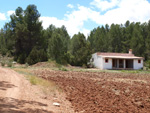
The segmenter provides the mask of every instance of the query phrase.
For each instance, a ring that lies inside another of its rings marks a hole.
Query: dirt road
[[[45,96],[40,89],[36,86],[31,85],[29,81],[22,75],[10,69],[0,67],[0,113],[60,113],[64,112],[68,113],[72,111],[70,108],[66,108],[70,106],[68,106],[65,104],[60,105],[60,107],[54,106],[53,107],[53,102],[55,102],[53,97],[45,97]]]

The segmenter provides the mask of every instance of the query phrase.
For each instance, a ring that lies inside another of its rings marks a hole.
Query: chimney
[[[129,49],[129,54],[132,54],[132,49]]]

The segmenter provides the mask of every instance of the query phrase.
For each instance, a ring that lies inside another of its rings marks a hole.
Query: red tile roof
[[[97,55],[104,56],[134,56],[134,54],[124,53],[109,53],[97,52]]]
[[[100,56],[104,57],[105,58],[115,58],[128,59],[143,59],[143,57],[138,57],[133,55],[135,54],[123,53],[107,53],[97,52],[97,55]]]

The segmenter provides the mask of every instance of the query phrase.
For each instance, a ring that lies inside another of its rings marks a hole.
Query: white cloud
[[[106,0],[95,0],[90,3],[90,4],[98,8],[103,11],[105,11],[114,7],[118,4],[120,0],[110,0],[110,2]]]
[[[73,8],[75,7],[71,4],[68,4],[67,7],[69,8]]]
[[[7,20],[5,14],[4,13],[0,13],[0,20]]]
[[[81,32],[87,37],[90,35],[90,30],[83,28]]]
[[[143,22],[148,21],[149,18],[150,20],[150,12],[149,14],[150,10],[150,3],[146,0],[131,0],[133,1],[129,0],[122,0],[119,5],[118,5],[121,10],[123,10],[123,14],[124,12],[125,14],[128,19],[132,21],[136,21],[136,22],[138,21]]]
[[[60,26],[65,25],[66,28],[70,36],[74,36],[73,35],[78,33],[79,32],[84,33],[85,36],[87,36],[90,32],[91,31],[85,28],[84,27],[84,21],[88,21],[90,13],[92,15],[94,12],[93,13],[89,11],[93,11],[90,9],[82,6],[78,6],[78,10],[71,12],[73,13],[65,14],[65,18],[61,20],[58,19],[54,17],[41,17],[40,20],[44,22],[42,24],[44,28],[46,28],[51,24],[55,25],[57,27],[62,27]]]
[[[102,20],[97,23],[101,24],[105,24],[108,23],[109,25],[113,23],[117,24],[121,24],[121,23],[123,24],[128,20],[136,22],[144,22],[148,21],[149,18],[150,20],[150,13],[149,15],[150,9],[150,3],[148,1],[144,0],[121,0],[119,4],[118,3],[118,8],[113,9],[108,11],[103,15],[100,15],[100,20]]]
[[[85,22],[89,20],[90,20],[98,24],[96,27],[100,25],[104,25],[107,24],[111,25],[112,23],[117,24],[124,24],[127,20],[137,22],[145,22],[149,20],[150,18],[150,3],[146,0],[110,0],[110,2],[102,0],[94,0],[93,3],[96,2],[100,2],[104,4],[105,5],[99,6],[99,11],[94,10],[96,9],[92,8],[90,8],[78,5],[78,9],[71,12],[66,13],[63,19],[61,19],[61,20],[54,17],[43,17],[39,18],[43,21],[43,27],[46,28],[51,24],[55,25],[56,27],[60,27],[63,25],[65,25],[69,34],[72,36],[77,33],[80,32],[84,33],[85,36],[87,36],[93,28],[89,29],[91,30],[85,28],[84,25]],[[90,3],[92,4],[92,7],[94,6],[94,4]],[[96,8],[98,6],[95,5]]]
[[[60,27],[65,24],[65,21],[64,20],[60,20],[55,17],[40,17],[40,21],[44,22],[42,24],[44,28],[45,29],[49,27],[49,25],[53,24],[54,25],[57,27]]]
[[[149,20],[150,18],[150,3],[146,0],[110,0],[110,2],[109,2],[105,0],[94,0],[91,4],[96,6],[96,7],[100,9],[100,13],[104,12],[102,13],[104,14],[94,15],[95,19],[91,19],[98,24],[104,25],[107,24],[111,25],[112,23],[119,24],[124,24],[127,20],[137,22],[145,22]],[[113,8],[114,7],[116,8]],[[114,9],[111,9],[112,8]]]
[[[9,11],[7,11],[7,16],[9,16],[16,13],[14,12],[16,11],[11,10]]]
[[[73,35],[78,33],[79,32],[84,33],[84,34],[86,37],[89,33],[91,31],[84,28],[83,27],[83,22],[82,21],[74,20],[75,19],[70,20],[66,19],[68,20],[63,19],[65,20],[60,20],[54,17],[40,17],[40,21],[44,22],[42,24],[44,28],[45,29],[49,27],[49,25],[53,24],[54,25],[57,27],[62,27],[60,26],[65,25],[66,28],[70,36],[74,36]]]

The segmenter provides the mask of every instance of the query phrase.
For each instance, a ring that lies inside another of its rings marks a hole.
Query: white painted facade
[[[135,57],[137,56],[133,57],[129,58],[131,57],[125,57],[121,56],[119,57],[115,56],[115,58],[113,58],[113,56],[110,57],[106,56],[108,57],[99,55],[97,53],[93,53],[95,54],[92,54],[92,60],[90,60],[94,63],[93,64],[95,67],[103,70],[108,69],[114,69],[113,66],[113,59],[116,59],[117,59],[117,68],[115,69],[119,69],[119,59],[122,59],[123,61],[123,68],[120,69],[127,69],[126,66],[126,60],[133,60],[133,69],[136,70],[144,68],[143,67],[143,58],[141,57]],[[107,59],[108,62],[107,63],[105,59]],[[140,59],[140,63],[139,61]]]
[[[103,65],[102,61],[102,57],[97,55],[97,53],[96,53],[92,55],[92,59],[93,65],[97,68],[103,69],[102,68]]]
[[[106,58],[102,58],[103,62],[103,68],[101,69],[112,69],[112,59],[108,59],[108,62],[106,64],[105,59]]]
[[[134,59],[134,65],[133,66],[135,70],[142,69],[143,67],[143,60],[142,58],[141,63],[138,63],[138,59]]]

